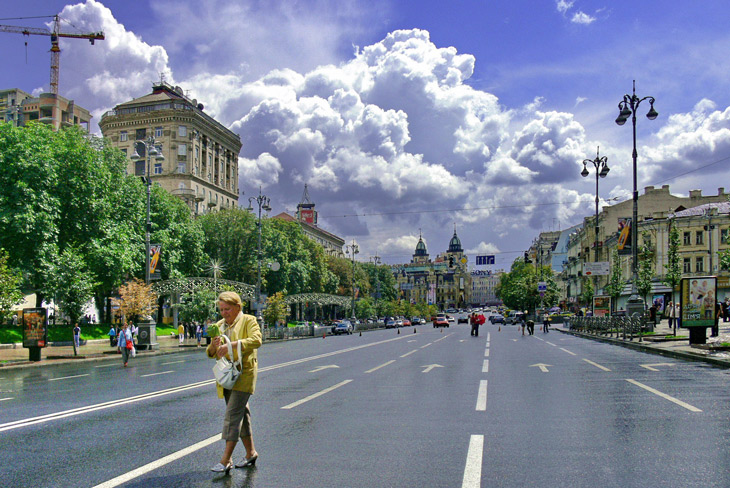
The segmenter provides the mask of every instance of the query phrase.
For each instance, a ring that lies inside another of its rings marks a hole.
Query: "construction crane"
[[[51,37],[51,59],[50,82],[50,91],[54,94],[58,94],[58,90],[60,55],[59,38],[67,38],[88,39],[92,45],[98,40],[105,40],[104,32],[80,33],[71,33],[61,32],[59,27],[60,21],[59,16],[55,14],[54,18],[52,31],[46,28],[27,27],[4,25],[0,25],[0,32],[20,33],[26,36],[33,35],[42,35]]]

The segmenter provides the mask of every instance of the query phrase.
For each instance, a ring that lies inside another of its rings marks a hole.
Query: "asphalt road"
[[[235,470],[229,477],[212,474],[208,469],[219,460],[223,442],[219,438],[224,405],[216,396],[210,369],[213,364],[200,349],[173,355],[135,358],[125,370],[119,360],[0,372],[0,487],[561,487],[730,486],[727,371],[696,363],[677,361],[555,332],[523,337],[515,326],[482,326],[479,338],[470,337],[468,325],[453,325],[448,329],[434,329],[429,326],[378,331],[343,336],[265,344],[259,352],[259,382],[251,403],[256,447],[260,455],[256,468]],[[244,454],[239,446],[233,459]]]

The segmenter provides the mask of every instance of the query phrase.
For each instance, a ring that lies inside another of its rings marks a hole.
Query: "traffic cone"
[[[501,332],[501,326],[499,326],[498,332]]]
[[[326,332],[323,332],[323,337],[322,335],[323,339],[325,339],[326,335]]]
[[[414,331],[414,335],[416,333],[416,329],[414,327],[413,333]]]
[[[397,334],[400,334],[400,329],[397,329]]]
[[[360,330],[359,336],[362,337],[362,333]]]

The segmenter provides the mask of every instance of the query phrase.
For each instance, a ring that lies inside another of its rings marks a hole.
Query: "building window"
[[[155,138],[161,138],[163,135],[163,127],[155,127]]]
[[[723,245],[728,243],[728,237],[730,229],[726,228],[720,230],[720,241]]]
[[[704,272],[704,258],[702,257],[698,257],[697,256],[696,261],[695,271],[699,273]]]
[[[120,134],[120,142],[126,142],[128,139],[128,135],[127,131],[121,131]]]
[[[186,137],[187,135],[187,127],[183,125],[180,125],[178,128],[178,135],[181,137]]]
[[[154,174],[157,175],[161,175],[163,171],[162,170],[162,163],[155,163],[154,168]]]
[[[121,149],[121,151],[125,156],[126,158],[127,154],[127,150],[128,149],[125,148]]]
[[[136,129],[135,138],[135,140],[142,140],[146,139],[146,128],[142,128],[144,129]]]
[[[184,162],[179,162],[177,166],[177,172],[181,174],[187,173],[186,172],[186,163]]]
[[[684,258],[683,261],[683,273],[690,273],[691,271],[691,259],[689,258]]]
[[[183,156],[187,155],[187,145],[185,144],[179,144],[178,147],[178,155]]]
[[[185,184],[186,183],[182,182],[180,183],[178,188],[181,190],[185,190],[186,189]]]
[[[691,233],[689,232],[684,232],[683,235],[683,244],[686,245],[690,245],[691,243]]]

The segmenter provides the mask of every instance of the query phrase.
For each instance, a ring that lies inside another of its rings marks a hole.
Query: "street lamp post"
[[[257,229],[257,280],[255,294],[256,305],[255,303],[257,321],[261,324],[262,320],[261,311],[261,272],[262,252],[261,248],[262,228],[261,222],[262,214],[262,210],[269,212],[271,210],[269,197],[266,196],[261,193],[261,186],[259,189],[259,195],[254,197],[249,197],[249,205],[246,210],[253,212],[254,210],[253,203],[256,202],[258,207],[258,218],[256,223]]]
[[[380,285],[378,273],[378,267],[381,263],[381,257],[376,254],[375,256],[371,256],[369,259],[375,266],[376,291],[375,296],[375,302],[377,306],[377,304],[380,294]]]
[[[624,125],[627,120],[631,116],[633,131],[633,149],[632,153],[633,167],[633,213],[631,226],[632,266],[632,294],[627,303],[627,312],[630,316],[637,312],[643,313],[644,309],[644,303],[642,298],[638,296],[637,283],[638,275],[637,271],[638,267],[638,201],[637,178],[636,121],[636,111],[643,100],[648,100],[650,104],[650,108],[646,116],[650,120],[654,120],[658,115],[654,108],[655,98],[650,96],[640,98],[635,95],[635,81],[634,79],[632,95],[625,94],[623,99],[618,105],[620,112],[615,122],[620,126]]]
[[[346,245],[347,253],[351,255],[352,263],[352,280],[351,284],[352,290],[352,317],[355,318],[355,285],[355,255],[359,253],[359,247],[353,239],[352,244]]]
[[[145,237],[146,255],[145,280],[146,285],[150,283],[150,243],[151,225],[150,214],[151,184],[150,171],[152,156],[157,161],[162,161],[165,159],[160,148],[159,150],[155,145],[155,138],[151,136],[145,140],[139,140],[134,143],[135,153],[129,158],[134,161],[145,160],[145,156],[139,156],[138,147],[144,147],[144,151],[146,156],[146,169],[145,167],[146,176],[143,178],[146,185],[147,198],[146,203],[147,207],[146,212],[146,233]]]
[[[607,156],[599,157],[599,147],[597,147],[597,155],[594,160],[586,159],[583,160],[583,169],[581,173],[582,177],[586,177],[590,174],[587,168],[587,163],[592,163],[595,169],[596,181],[595,211],[594,232],[594,262],[598,262],[598,240],[599,226],[598,222],[599,214],[599,178],[605,178],[610,170],[607,164]],[[594,274],[594,294],[597,293],[598,276]]]

